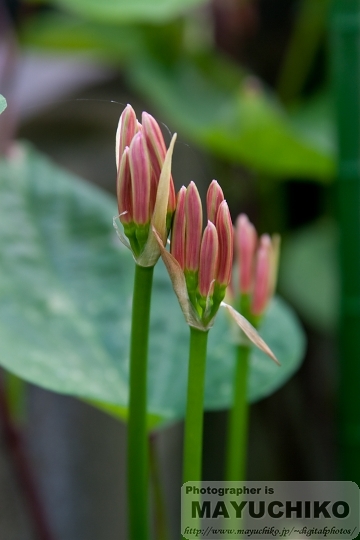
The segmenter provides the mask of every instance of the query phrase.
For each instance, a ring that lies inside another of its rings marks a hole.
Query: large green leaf
[[[0,114],[4,111],[7,105],[5,98],[1,95],[0,96]]]
[[[294,176],[328,181],[334,175],[334,156],[330,149],[322,147],[306,136],[298,127],[293,125],[290,118],[271,94],[262,87],[259,81],[245,76],[222,58],[213,54],[200,57],[183,57],[171,70],[150,58],[135,61],[128,65],[127,73],[130,81],[136,89],[152,102],[155,107],[164,112],[171,121],[200,144],[221,157],[236,163],[244,164],[260,172],[283,178]]]
[[[306,321],[315,327],[324,331],[334,330],[337,320],[339,297],[339,274],[336,257],[337,229],[334,223],[329,220],[324,220],[306,227],[290,236],[284,243],[282,252],[279,283],[282,291],[293,304]]]
[[[141,54],[144,47],[142,34],[138,26],[132,25],[115,26],[84,20],[80,18],[61,13],[47,12],[40,14],[29,21],[21,28],[20,37],[23,45],[43,49],[43,51],[67,51],[88,54],[92,56],[101,56],[101,61],[109,63],[128,61],[135,55]]]
[[[168,20],[177,17],[190,9],[205,4],[208,0],[125,0],[103,0],[100,2],[96,0],[54,0],[54,3],[86,18],[102,21],[106,21],[112,24],[134,22],[158,22]]]
[[[314,112],[301,109],[289,116],[270,92],[234,64],[215,52],[197,55],[187,53],[182,46],[178,34],[181,30],[174,31],[165,26],[125,26],[118,28],[64,16],[47,14],[34,19],[23,31],[23,43],[38,47],[85,51],[102,55],[105,61],[115,63],[121,62],[125,76],[132,87],[161,112],[161,117],[204,148],[229,161],[246,165],[264,174],[282,178],[299,177],[325,181],[333,178],[335,163],[334,145],[324,143],[323,137],[313,137],[318,131],[319,117]]]
[[[117,213],[115,201],[109,196],[57,167],[33,150],[19,146],[9,161],[1,160],[0,168],[0,361],[3,366],[26,380],[55,391],[76,396],[98,404],[112,413],[126,418],[128,393],[128,351],[132,287],[134,265],[130,252],[120,244],[112,227],[112,216]],[[156,267],[151,318],[149,385],[150,425],[182,417],[185,404],[189,332],[172,289],[168,276],[161,261]],[[304,352],[304,338],[295,316],[282,301],[278,300],[271,306],[261,332],[282,363],[281,369],[259,351],[252,351],[249,397],[253,401],[268,395],[281,385],[298,367]],[[206,388],[206,407],[210,409],[228,407],[231,400],[232,371],[235,354],[231,326],[224,314],[220,314],[210,334],[209,353]]]

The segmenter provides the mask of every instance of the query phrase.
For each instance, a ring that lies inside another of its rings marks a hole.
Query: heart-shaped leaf
[[[54,391],[85,399],[123,418],[127,416],[128,384],[128,357],[132,288],[134,263],[130,252],[119,243],[112,225],[112,217],[117,211],[115,200],[98,189],[57,167],[32,149],[19,146],[13,149],[9,159],[0,162],[0,362],[6,368],[26,380]],[[155,271],[151,317],[148,394],[149,424],[154,426],[183,416],[185,408],[189,332],[163,264],[158,262]],[[279,299],[271,305],[260,332],[283,366],[278,367],[260,351],[252,350],[249,386],[249,400],[256,400],[268,395],[284,383],[297,368],[304,353],[304,338],[295,316]],[[219,314],[210,333],[206,386],[206,408],[213,409],[228,407],[230,403],[235,351],[231,324],[225,314]]]

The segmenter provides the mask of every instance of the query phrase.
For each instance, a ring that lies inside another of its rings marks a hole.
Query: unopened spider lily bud
[[[186,228],[185,217],[185,209],[186,189],[183,185],[178,194],[177,199],[176,209],[173,222],[172,228],[170,250],[171,254],[175,257],[183,271],[185,267],[185,232]]]
[[[160,176],[161,166],[165,157],[166,151],[165,143],[163,137],[162,133],[159,126],[157,122],[149,113],[143,112],[142,115],[142,123],[143,131],[151,160],[155,174],[158,178]]]
[[[162,166],[166,155],[166,147],[161,130],[157,122],[150,114],[143,112],[142,115],[142,126],[154,174],[155,185],[158,182]],[[171,219],[175,210],[176,204],[176,199],[173,181],[171,176],[170,184],[168,206],[167,210],[171,226]]]
[[[260,239],[260,244],[257,252],[253,296],[251,310],[255,316],[260,316],[264,311],[269,300],[271,269],[271,238],[267,235],[262,235]]]
[[[220,186],[216,180],[213,180],[208,188],[206,201],[207,205],[207,216],[210,221],[215,224],[216,222],[217,213],[221,203],[223,202],[224,198],[223,192]]]
[[[238,217],[236,224],[235,239],[238,258],[239,272],[240,311],[257,327],[273,294],[275,289],[280,245],[280,237],[275,234],[271,240],[269,235],[262,235],[258,243],[256,230],[245,215],[243,214]]]
[[[277,362],[276,358],[269,348],[257,333],[255,328],[244,317],[228,304],[222,301],[231,276],[231,266],[233,255],[233,230],[229,210],[225,199],[218,204],[212,202],[220,200],[217,195],[219,191],[213,182],[210,191],[208,209],[216,223],[209,220],[202,236],[202,209],[199,194],[195,185],[192,181],[188,188],[182,187],[178,195],[177,204],[172,229],[170,254],[165,248],[155,229],[154,234],[159,246],[163,260],[168,271],[178,300],[187,322],[190,326],[202,331],[207,332],[211,327],[220,306],[225,308],[236,323],[243,331],[248,338]]]
[[[171,258],[163,252],[163,257],[173,279],[180,271],[185,281],[186,290],[178,293],[179,300],[184,293],[203,325],[207,326],[214,317],[225,295],[226,288],[230,281],[233,252],[233,229],[227,202],[219,197],[223,193],[215,180],[209,188],[208,201],[216,201],[216,205],[210,204],[213,210],[214,223],[209,219],[203,234],[202,231],[202,207],[200,197],[196,185],[192,181],[187,188],[182,187],[179,193],[172,229],[170,252],[176,261],[176,268],[169,262]],[[212,200],[212,194],[216,195]]]
[[[225,200],[223,200],[216,211],[216,228],[218,239],[219,249],[218,256],[218,260],[211,298],[211,309],[210,316],[214,316],[218,310],[221,303],[224,300],[227,288],[231,280],[233,255],[233,227],[228,206]]]
[[[202,228],[203,220],[201,199],[195,183],[191,182],[187,188],[185,200],[185,221],[186,225],[185,242],[185,256],[184,271],[189,298],[195,307],[197,300],[198,275],[200,250],[202,237]]]
[[[149,156],[144,136],[141,131],[134,136],[129,149],[129,158],[130,170],[132,181],[132,194],[133,220],[136,225],[144,225],[149,223],[150,219],[150,191],[151,169]]]
[[[222,287],[227,287],[230,282],[232,274],[233,252],[234,235],[232,222],[228,206],[225,200],[223,200],[219,207],[217,212],[216,225],[217,232],[219,239],[219,262],[216,279],[217,283]]]
[[[149,156],[143,134],[140,130],[135,136],[131,142],[129,150],[129,159],[131,180],[132,220],[135,227],[135,235],[138,246],[133,245],[134,250],[141,253],[146,243],[149,234],[151,214],[150,213],[150,186],[151,172]]]
[[[255,229],[245,214],[241,214],[237,219],[236,224],[236,245],[239,262],[239,287],[241,294],[250,294],[253,284],[253,277],[254,257],[257,241],[257,234]]]
[[[135,112],[132,107],[128,104],[122,113],[119,120],[116,136],[116,163],[118,171],[121,158],[126,147],[129,147],[133,138],[142,126],[138,123]]]
[[[215,209],[212,215],[216,222],[208,221],[203,235],[201,234],[202,222],[202,214],[200,197],[195,185],[192,181],[188,188],[182,187],[179,193],[172,228],[170,254],[165,248],[156,230],[153,228],[163,260],[167,269],[186,321],[192,327],[207,333],[213,324],[217,312],[220,306],[225,308],[236,323],[243,331],[247,337],[276,362],[276,358],[269,348],[246,318],[229,305],[222,301],[228,284],[231,278],[231,266],[233,255],[233,230],[229,211],[226,201],[222,201],[219,205],[210,203],[208,208]],[[213,194],[212,190],[218,190],[213,182],[207,201],[219,200]]]
[[[127,105],[120,117],[116,135],[117,192],[119,215],[114,221],[114,225],[122,242],[131,249],[137,263],[142,266],[151,266],[155,264],[160,252],[157,241],[153,235],[152,227],[154,226],[165,244],[175,207],[175,195],[173,183],[171,176],[171,161],[176,135],[174,135],[167,152],[159,126],[153,118],[144,112],[145,128],[139,123],[131,106]],[[115,222],[119,218],[124,230],[120,231]]]
[[[117,180],[117,193],[118,207],[121,223],[122,221],[123,225],[131,223],[133,219],[132,212],[132,194],[131,177],[129,159],[129,149],[130,148],[126,147],[122,155],[120,162]]]
[[[219,261],[219,244],[217,231],[215,226],[210,220],[208,223],[204,231],[201,244],[199,266],[199,280],[198,287],[200,296],[204,298],[205,302],[203,306],[205,308],[207,296],[211,295],[215,280]]]
[[[197,272],[199,268],[199,258],[202,235],[202,206],[200,196],[196,186],[194,182],[191,182],[187,188],[185,204],[186,233],[185,246],[185,271]]]

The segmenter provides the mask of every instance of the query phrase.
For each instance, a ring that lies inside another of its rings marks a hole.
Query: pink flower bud
[[[200,254],[199,277],[198,285],[200,296],[206,297],[211,291],[216,275],[218,265],[219,253],[219,246],[217,230],[214,224],[210,220],[208,223],[204,231],[201,246]]]
[[[159,178],[161,171],[161,167],[165,157],[166,152],[166,148],[162,133],[157,121],[149,114],[143,111],[142,116],[142,121],[143,131],[148,149],[150,158],[155,174]]]
[[[132,195],[131,178],[129,160],[129,149],[130,148],[126,147],[122,155],[119,168],[117,180],[117,192],[118,208],[121,222],[124,224],[130,223],[132,220]]]
[[[217,212],[216,226],[219,242],[219,262],[216,279],[219,284],[227,286],[230,282],[232,273],[234,235],[232,221],[227,203],[224,199],[220,205]]]
[[[119,170],[119,164],[124,151],[126,147],[129,147],[133,138],[139,129],[138,126],[139,124],[137,120],[135,112],[129,103],[125,108],[120,117],[116,134],[116,162],[117,170]]]
[[[214,224],[216,223],[217,213],[220,205],[224,199],[223,191],[217,181],[213,180],[208,188],[206,201],[207,205],[207,214],[208,220],[212,221]]]
[[[248,294],[252,290],[253,280],[254,256],[257,242],[257,236],[255,228],[250,222],[245,214],[241,214],[237,219],[236,224],[235,240],[239,261],[239,289],[242,294]]]
[[[199,268],[199,258],[202,234],[202,208],[200,196],[196,186],[194,182],[191,182],[187,188],[185,204],[186,233],[185,244],[185,269],[189,271],[197,271]]]
[[[170,250],[171,253],[179,263],[180,267],[184,270],[185,266],[185,232],[186,228],[185,215],[185,211],[186,189],[183,185],[178,194],[176,208],[172,228]]]
[[[150,162],[146,144],[142,131],[141,131],[136,134],[131,143],[129,150],[129,158],[132,186],[133,222],[138,225],[141,225],[149,223],[151,217],[150,212],[150,201],[151,173]]]
[[[158,183],[166,153],[166,147],[161,130],[157,122],[150,114],[143,112],[142,115],[142,125],[152,167]],[[170,186],[168,208],[168,212],[172,214],[175,210],[176,204],[176,199],[174,186],[172,177],[171,176]]]
[[[251,312],[256,316],[261,315],[265,309],[269,299],[271,271],[271,238],[267,235],[262,235],[260,239],[260,244],[257,252],[255,274],[254,288]]]

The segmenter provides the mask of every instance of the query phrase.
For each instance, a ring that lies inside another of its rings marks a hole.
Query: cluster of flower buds
[[[258,239],[255,228],[244,213],[237,218],[236,224],[235,237],[235,245],[239,264],[238,273],[239,280],[238,285],[241,298],[240,307],[240,311],[256,326],[264,313],[270,300],[274,293],[277,276],[280,241],[280,237],[274,234],[272,238],[268,235],[264,234]]]
[[[158,123],[152,116],[144,112],[140,124],[132,107],[128,104],[120,118],[116,138],[117,192],[119,215],[127,240],[119,230],[114,217],[114,225],[122,242],[130,248],[138,265],[147,267],[154,266],[161,255],[171,278],[174,290],[188,324],[202,331],[208,331],[220,306],[224,307],[251,341],[277,362],[275,356],[250,323],[230,305],[223,302],[227,288],[231,280],[234,242],[234,234],[230,213],[219,184],[214,179],[207,192],[207,213],[208,223],[202,232],[203,218],[201,200],[195,184],[191,182],[188,188],[181,187],[176,200],[171,171],[172,154],[176,138],[174,133],[167,151]],[[167,251],[165,245],[171,229],[171,250]],[[259,276],[263,271],[264,263],[259,264]],[[262,241],[264,254],[267,249],[267,242]],[[260,292],[260,299],[255,301],[255,307],[262,301]],[[265,259],[265,254],[258,257],[259,261]]]
[[[133,252],[135,256],[139,256],[143,251],[149,235],[150,225],[156,201],[160,176],[166,154],[166,146],[159,126],[155,119],[146,112],[142,112],[142,123],[140,124],[132,107],[127,105],[120,117],[116,137],[117,191],[119,217]],[[167,231],[170,230],[173,215],[175,210],[176,200],[173,182],[170,177],[169,195],[167,207],[166,222]]]
[[[186,189],[183,185],[178,194],[171,236],[170,252],[177,262],[184,274],[188,296],[198,316],[205,325],[213,319],[225,295],[226,289],[231,279],[233,251],[233,227],[228,207],[219,184],[214,180],[210,185],[207,195],[207,213],[208,221],[203,233],[203,218],[201,200],[195,184],[192,181]]]

